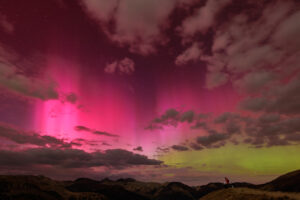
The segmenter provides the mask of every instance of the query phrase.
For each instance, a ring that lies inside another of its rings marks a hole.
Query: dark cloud
[[[162,126],[168,125],[177,126],[178,122],[180,119],[180,112],[179,112],[175,109],[167,109],[166,112],[159,117],[154,119],[145,129],[152,130],[157,129],[161,129],[164,127]]]
[[[243,141],[257,147],[285,145],[293,144],[298,143],[298,140],[292,140],[297,138],[300,131],[300,117],[295,117],[284,119],[280,119],[277,114],[266,114],[268,115],[263,115],[257,119],[253,119],[249,121],[245,124],[245,133],[248,138]]]
[[[78,98],[76,94],[74,93],[70,93],[66,95],[66,101],[70,103],[75,104],[77,102]]]
[[[18,166],[27,167],[39,165],[56,166],[64,168],[85,168],[105,166],[108,167],[127,167],[137,165],[158,165],[162,164],[162,161],[147,158],[146,156],[132,153],[132,152],[121,149],[111,149],[104,152],[95,152],[89,153],[82,150],[76,149],[63,149],[41,148],[35,148],[33,149],[29,149],[22,151],[10,151],[0,150],[0,166],[3,167]]]
[[[205,149],[201,146],[195,143],[191,143],[190,146],[193,150],[202,150]]]
[[[294,134],[286,135],[285,139],[291,142],[298,142],[296,143],[300,142],[300,133],[296,133]]]
[[[270,89],[268,93],[264,94],[260,97],[249,98],[241,102],[241,108],[255,112],[266,112],[271,113],[275,112],[279,114],[284,114],[289,115],[300,114],[300,77],[298,76],[286,84],[275,87]]]
[[[112,145],[106,142],[105,142],[100,143],[104,146],[112,146]]]
[[[26,60],[22,57],[12,50],[5,46],[0,43],[0,87],[5,89],[10,92],[15,93],[27,97],[33,98],[37,98],[42,100],[57,99],[59,98],[59,94],[57,90],[57,84],[48,77],[48,79],[44,79],[35,77],[34,76],[30,76],[24,72],[26,68],[34,68],[37,61]]]
[[[107,163],[112,166],[125,165],[158,165],[162,164],[162,161],[151,159],[150,159],[143,155],[137,154],[132,153],[132,152],[121,149],[113,149],[109,150],[106,150],[104,154],[104,159],[107,160]]]
[[[45,81],[40,79],[32,78],[22,74],[18,74],[15,68],[6,64],[0,62],[0,86],[11,92],[19,94],[28,97],[36,98],[44,100],[53,99],[58,99],[59,95],[56,88],[56,84],[52,81]]]
[[[149,131],[159,130],[163,129],[163,126],[161,125],[159,125],[151,123],[152,124],[150,124],[144,128],[146,129],[144,130],[151,130]]]
[[[240,103],[240,107],[243,109],[253,111],[262,111],[267,104],[268,103],[267,99],[260,97],[256,97],[252,98],[248,98],[244,100]]]
[[[84,126],[78,125],[77,127],[76,125],[74,129],[77,131],[87,131],[88,132],[93,131],[89,128]]]
[[[217,145],[217,143],[227,141],[225,140],[229,138],[229,136],[224,134],[215,133],[207,136],[202,136],[198,137],[196,141],[198,142],[196,143],[203,145],[201,146],[210,147],[215,147],[212,145]],[[219,146],[214,146],[217,147]]]
[[[175,109],[172,108],[165,111],[166,112],[159,117],[154,119],[145,129],[152,130],[159,129],[163,129],[163,126],[168,126],[170,125],[175,127],[179,124],[177,123],[182,123],[186,122],[188,123],[192,123],[196,120],[198,120],[207,116],[203,114],[201,114],[197,115],[194,111],[191,110],[183,112],[180,112]]]
[[[210,72],[206,74],[206,88],[209,89],[213,89],[225,84],[226,83],[227,83],[229,79],[229,75],[227,73],[223,72]]]
[[[216,118],[215,118],[214,122],[217,123],[224,123],[231,117],[231,113],[226,112],[224,113]]]
[[[171,146],[171,148],[177,151],[187,151],[190,149],[188,147],[181,145],[175,145]]]
[[[269,123],[278,122],[280,119],[280,115],[278,114],[270,113],[272,114],[267,114],[261,115],[258,119],[259,122],[262,123]]]
[[[179,111],[178,111],[174,109],[169,109],[159,118],[154,119],[154,122],[161,123],[165,124],[164,123],[168,124],[170,122],[168,122],[170,119],[172,125],[172,120],[177,120],[180,114]]]
[[[141,146],[139,146],[135,148],[132,150],[137,151],[141,151],[142,153],[143,149]]]
[[[171,150],[167,147],[157,147],[156,152],[159,153],[167,153]]]
[[[192,110],[184,112],[183,112],[180,117],[180,121],[183,122],[187,121],[187,122],[191,123],[193,122],[195,118],[195,114],[194,111],[190,111]]]
[[[119,61],[115,61],[109,64],[107,64],[104,70],[105,72],[109,74],[113,74],[117,72],[120,74],[128,74],[128,75],[132,74],[135,70],[135,64],[133,60],[126,57],[125,58]]]
[[[235,121],[230,121],[232,122],[228,122],[225,126],[224,129],[226,133],[230,135],[240,133],[241,131],[241,124],[240,126],[239,122]]]
[[[152,126],[156,125],[162,127],[162,126],[171,124],[176,126],[179,123],[186,121],[190,123],[195,122],[190,128],[193,129],[201,129],[207,133],[207,136],[199,136],[189,144],[190,148],[196,150],[200,150],[204,148],[218,148],[223,146],[228,142],[235,144],[243,142],[257,148],[284,145],[295,144],[298,142],[297,138],[300,131],[299,118],[295,117],[282,118],[279,113],[263,112],[256,117],[245,116],[235,113],[226,112],[210,120],[197,117],[194,111],[179,112],[174,109],[170,109],[160,117],[153,120],[154,124]],[[257,109],[261,103],[259,98],[258,102],[247,104]],[[177,146],[170,147],[178,150],[182,147],[182,149],[189,150],[186,146]],[[213,128],[212,124],[217,124],[217,127]],[[293,143],[292,138],[296,138]],[[244,137],[244,141],[240,140]]]
[[[119,137],[119,135],[112,134],[107,132],[99,131],[93,131],[94,134],[107,136],[110,137]]]
[[[245,75],[242,79],[237,80],[234,84],[237,89],[239,89],[240,92],[245,93],[257,93],[261,92],[261,88],[262,89],[270,82],[275,79],[275,74],[274,76],[273,72],[263,71],[255,71]]]
[[[201,122],[199,121],[197,122],[192,126],[189,128],[194,129],[200,129],[201,128],[206,130],[207,129],[208,129],[207,123],[205,122]]]
[[[199,113],[199,114],[194,111],[190,110],[181,112],[176,110],[172,108],[167,110],[166,109],[165,113],[151,121],[151,123],[144,129],[153,130],[159,130],[163,129],[164,126],[172,126],[177,127],[178,123],[183,123],[194,124],[189,127],[192,129],[200,129],[209,130],[207,121],[209,117],[209,114],[203,113]]]
[[[99,135],[101,135],[111,137],[119,137],[119,135],[112,134],[107,132],[95,130],[89,128],[84,126],[78,125],[79,126],[75,126],[74,129],[77,131],[84,131]]]
[[[278,87],[275,88],[270,91],[272,99],[268,101],[268,103],[265,107],[265,111],[268,112],[276,112],[282,114],[300,114],[300,76],[296,77],[296,78],[285,85]]]
[[[0,124],[0,137],[1,137],[14,142],[18,144],[23,144],[34,145],[44,147],[48,146],[53,147],[65,148],[69,148],[73,146],[81,146],[81,144],[74,142],[68,143],[70,142],[66,142],[62,139],[59,139],[55,137],[46,135],[42,135],[32,132],[26,132],[13,127],[6,124]]]

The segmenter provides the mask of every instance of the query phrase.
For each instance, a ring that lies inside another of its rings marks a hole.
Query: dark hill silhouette
[[[225,187],[226,186],[222,183],[210,183],[206,185],[198,186],[196,187],[197,193],[197,197],[202,197],[210,193],[215,191],[224,189]],[[245,187],[250,188],[257,188],[257,186],[249,183],[243,183],[238,182],[230,184],[235,188]]]
[[[153,199],[158,200],[192,200],[197,199],[197,192],[195,189],[188,186],[179,182],[169,182],[171,183],[166,183],[161,186],[159,190],[154,194]]]
[[[109,199],[112,200],[117,200],[122,199],[126,196],[126,199],[137,200],[147,200],[149,199],[145,196],[126,190],[125,188],[119,185],[110,185],[104,184],[98,181],[93,180],[84,178],[81,178],[76,180],[71,184],[65,187],[69,190],[69,191],[78,193],[79,192],[90,192],[99,194],[103,195]]]
[[[298,200],[300,199],[299,194],[294,194],[278,192],[273,192],[247,188],[229,188],[227,189],[219,190],[208,194],[201,198],[199,199],[202,200],[226,200],[224,199],[231,200]]]
[[[281,176],[280,176],[274,180],[265,184],[261,185],[260,188],[265,190],[274,191],[293,192],[300,192],[300,170],[296,170],[298,171],[294,171]]]
[[[268,183],[260,185],[255,185],[247,183],[232,183],[234,188],[226,189],[223,183],[212,183],[201,186],[191,187],[179,182],[158,183],[150,182],[143,182],[128,178],[115,181],[108,179],[104,179],[100,181],[84,178],[80,178],[74,181],[56,181],[43,176],[26,176],[22,175],[16,176],[0,176],[0,200],[120,200],[124,199],[133,200],[198,200],[239,199],[248,200],[252,199],[263,200],[281,200],[300,199],[300,170],[298,170],[279,177]]]

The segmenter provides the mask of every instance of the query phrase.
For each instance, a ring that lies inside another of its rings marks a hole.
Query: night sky
[[[222,181],[225,175],[233,181],[245,181],[255,183],[263,183],[281,174],[300,168],[300,3],[296,0],[264,0],[258,1],[242,0],[44,0],[0,0],[0,174],[41,174],[58,179],[72,179],[80,177],[88,177],[96,179],[130,177],[145,181],[179,181],[192,185]]]

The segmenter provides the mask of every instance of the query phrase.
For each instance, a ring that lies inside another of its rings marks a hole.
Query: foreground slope
[[[300,200],[300,194],[294,193],[273,192],[247,188],[228,188],[230,189],[225,189],[216,191],[208,194],[200,199],[202,200],[253,200]]]
[[[0,200],[85,200],[107,200],[107,198],[100,194],[92,193],[74,193],[65,188],[65,182],[55,181],[49,178],[42,176],[31,176],[19,175],[17,176],[0,176]]]
[[[300,170],[298,170],[279,177],[268,183],[260,185],[255,185],[247,183],[232,183],[233,188],[227,188],[221,183],[212,183],[201,186],[191,187],[179,182],[156,183],[150,182],[142,182],[131,179],[121,179],[114,181],[107,179],[100,181],[85,178],[81,178],[74,181],[56,181],[43,176],[27,176],[23,175],[15,176],[0,176],[0,200],[119,200],[123,199],[134,200],[206,200],[240,199],[247,200],[253,199],[258,200],[295,200],[299,199],[300,191]]]
[[[272,181],[267,183],[260,186],[260,188],[264,190],[275,191],[295,192],[300,192],[300,170],[296,170],[298,171],[294,171],[281,176],[280,176]]]

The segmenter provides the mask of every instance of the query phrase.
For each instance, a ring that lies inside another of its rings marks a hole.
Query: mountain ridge
[[[300,170],[297,170],[283,175],[269,182],[260,185],[256,185],[249,183],[233,183],[227,186],[222,183],[211,183],[204,185],[191,187],[180,182],[168,182],[164,183],[146,182],[142,182],[131,178],[112,180],[106,178],[99,181],[87,178],[79,178],[73,181],[57,181],[45,176],[21,175],[0,175],[0,200],[38,200],[42,199],[47,200],[111,200],[127,199],[134,200],[196,200],[201,199],[205,200],[232,199],[248,199],[281,200],[300,199],[300,174]]]

